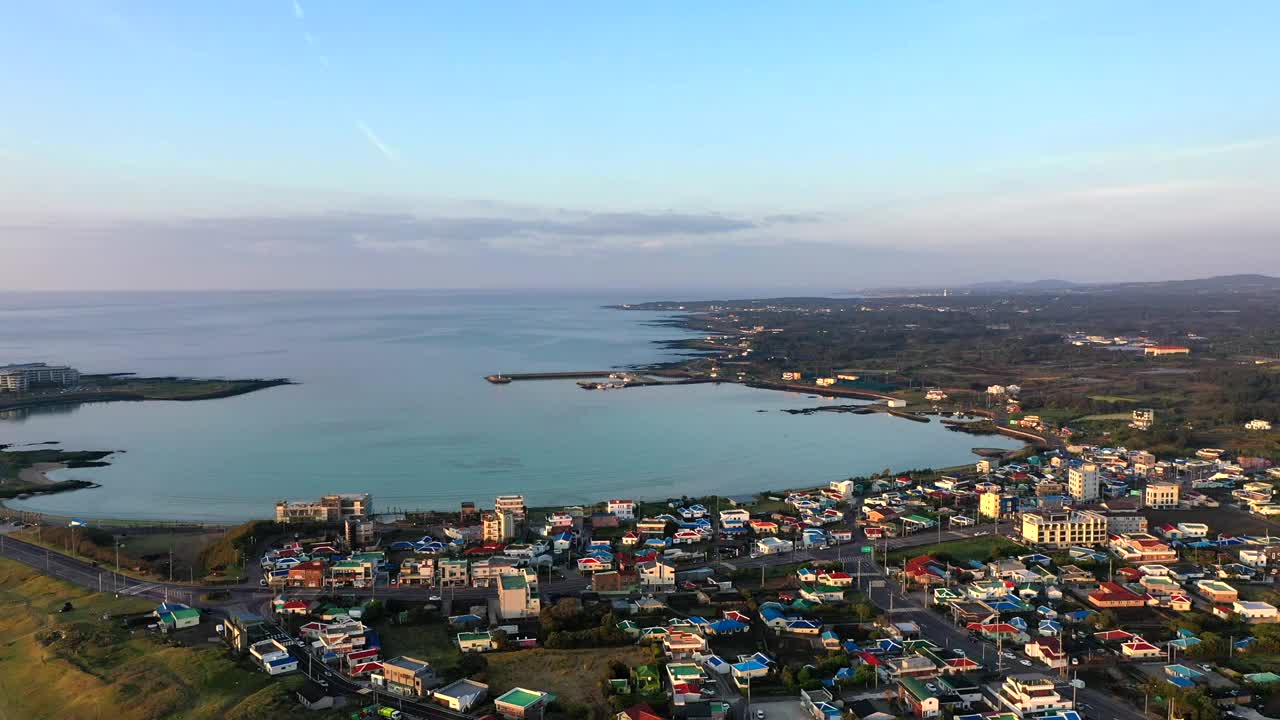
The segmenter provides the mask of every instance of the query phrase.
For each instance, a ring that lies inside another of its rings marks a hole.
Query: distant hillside
[[[1175,293],[1263,293],[1280,292],[1280,278],[1258,274],[1237,274],[1194,279],[1123,283],[1080,283],[1058,279],[1047,279],[1031,281],[989,281],[949,287],[887,287],[856,290],[849,293],[855,295],[886,297],[942,294],[995,295],[1011,294],[1024,295],[1064,292],[1076,294],[1115,293],[1152,294]]]

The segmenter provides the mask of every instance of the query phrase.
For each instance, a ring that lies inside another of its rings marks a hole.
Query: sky
[[[205,3],[146,0],[44,0],[0,5],[0,289],[479,288],[778,288],[825,291],[881,286],[1057,278],[1080,282],[1280,272],[1280,4],[1272,2],[830,2],[460,3],[239,0]]]

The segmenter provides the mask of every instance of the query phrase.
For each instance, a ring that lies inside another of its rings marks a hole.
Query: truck
[[[399,710],[384,706],[381,706],[378,711],[378,716],[392,720],[401,720],[402,714]]]

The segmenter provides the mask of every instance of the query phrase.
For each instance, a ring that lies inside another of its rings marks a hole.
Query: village
[[[170,633],[213,621],[228,646],[270,675],[304,675],[299,701],[318,710],[339,707],[357,717],[615,717],[619,720],[755,718],[886,720],[890,717],[1025,718],[1199,717],[1268,707],[1279,688],[1280,626],[1275,579],[1280,570],[1280,538],[1270,536],[1278,471],[1264,462],[1216,453],[1168,461],[1121,448],[1073,447],[1027,454],[1008,463],[985,457],[970,470],[917,479],[906,475],[836,481],[809,491],[649,503],[617,498],[591,507],[529,509],[520,495],[499,496],[486,511],[467,503],[455,514],[436,513],[425,536],[421,517],[375,512],[371,496],[351,493],[276,505],[276,537],[259,557],[261,600],[202,611],[174,602],[157,607],[153,621]]]

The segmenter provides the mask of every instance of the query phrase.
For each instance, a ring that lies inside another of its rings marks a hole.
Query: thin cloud
[[[1175,150],[1169,153],[1172,157],[1201,157],[1266,149],[1280,144],[1280,137],[1266,137],[1233,143],[1186,148]]]
[[[309,46],[315,46],[315,41],[313,37],[310,32],[304,30],[303,35],[306,42]]]
[[[292,0],[292,6],[294,14],[297,19],[301,20],[305,18],[305,13],[303,8],[299,0]]]
[[[370,143],[387,159],[391,161],[399,161],[398,151],[386,144],[364,121],[360,120],[356,124],[359,129]]]

